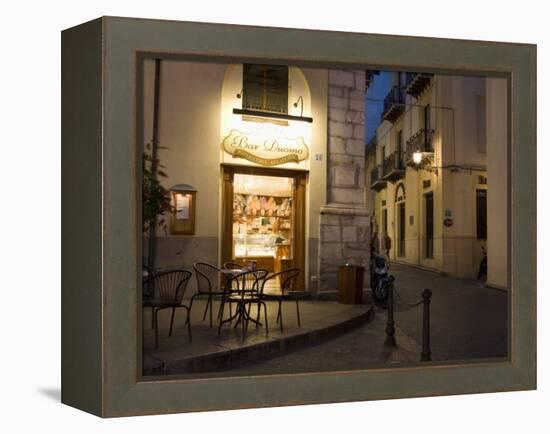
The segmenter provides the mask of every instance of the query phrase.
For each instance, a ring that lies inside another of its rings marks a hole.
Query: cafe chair
[[[202,320],[204,321],[208,312],[210,313],[209,318],[210,327],[213,327],[213,299],[216,297],[221,297],[224,292],[221,286],[221,273],[219,268],[213,265],[206,263],[199,262],[194,264],[193,269],[194,267],[197,284],[197,292],[191,297],[190,310],[196,297],[207,297],[207,302]],[[218,315],[219,317],[220,312],[219,310]]]
[[[223,268],[225,269],[232,270],[240,270],[245,271],[245,265],[232,261],[228,261],[223,264]],[[239,281],[239,279],[235,276],[233,276],[232,283],[233,289],[238,289]],[[232,307],[230,302],[229,307],[231,313],[231,311]]]
[[[267,306],[262,296],[263,282],[269,271],[260,269],[253,271],[247,271],[230,278],[225,287],[226,288],[221,303],[220,321],[218,327],[218,335],[221,331],[222,325],[227,322],[231,323],[233,319],[237,319],[235,326],[241,325],[243,339],[245,338],[250,320],[258,326],[262,325],[259,321],[261,307],[263,307],[265,322],[266,335],[269,334],[267,312]],[[237,307],[234,315],[230,314],[228,319],[223,319],[224,310],[227,303],[234,303]],[[256,305],[258,310],[256,321],[250,317],[251,305]],[[233,285],[235,281],[238,285]]]
[[[158,330],[158,311],[165,309],[172,309],[169,332],[168,336],[172,335],[174,321],[176,309],[181,308],[186,309],[187,315],[186,322],[188,330],[189,341],[192,341],[191,326],[189,317],[190,315],[190,307],[182,303],[185,292],[192,273],[186,270],[172,270],[159,273],[151,277],[146,281],[144,286],[148,289],[148,293],[144,293],[143,304],[144,308],[148,307],[152,308],[152,313],[155,337],[155,348],[159,347]]]
[[[299,300],[296,296],[297,291],[295,291],[296,281],[300,273],[300,269],[295,268],[290,269],[275,273],[265,278],[262,283],[263,287],[269,282],[274,280],[279,282],[279,290],[275,293],[266,293],[263,288],[261,292],[263,300],[267,301],[270,300],[278,301],[278,310],[276,320],[277,323],[279,323],[281,332],[283,331],[283,325],[282,306],[284,301],[295,301],[296,307],[298,327],[301,327],[300,311],[299,306]]]

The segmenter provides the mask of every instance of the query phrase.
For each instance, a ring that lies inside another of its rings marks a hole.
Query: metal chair
[[[257,326],[261,325],[259,321],[260,313],[260,309],[263,305],[265,319],[266,335],[269,334],[267,312],[267,306],[262,296],[263,282],[269,271],[260,269],[253,271],[247,271],[230,278],[225,287],[224,295],[222,298],[220,309],[220,319],[218,329],[218,335],[221,331],[222,325],[227,322],[231,323],[233,319],[237,318],[236,327],[241,324],[243,336],[243,340],[246,335],[249,321],[253,321]],[[226,303],[236,303],[237,309],[233,316],[230,311],[230,317],[224,320],[223,315]],[[257,304],[258,310],[257,319],[255,320],[250,317],[250,309],[253,304]],[[238,283],[237,288],[233,285],[234,281]]]
[[[172,270],[170,271],[162,272],[155,275],[148,279],[144,284],[148,290],[148,294],[144,294],[143,307],[151,307],[155,334],[155,348],[158,348],[158,311],[163,309],[172,308],[170,327],[168,336],[172,335],[175,312],[177,308],[182,308],[186,309],[187,313],[186,323],[188,328],[189,341],[192,341],[191,327],[189,318],[190,314],[190,307],[182,303],[183,298],[190,278],[192,273],[186,270]]]
[[[194,264],[195,275],[197,282],[197,292],[191,297],[190,308],[191,309],[195,297],[203,296],[208,298],[202,320],[204,321],[209,310],[210,312],[210,327],[213,327],[213,311],[212,306],[214,297],[221,297],[224,292],[221,286],[221,273],[219,268],[211,264],[198,262]]]
[[[267,282],[274,279],[279,281],[280,292],[277,294],[266,294],[263,288],[261,292],[263,300],[274,300],[278,302],[277,324],[279,322],[281,333],[283,330],[282,305],[284,301],[295,301],[296,305],[298,327],[301,327],[301,323],[299,305],[299,300],[295,297],[295,293],[294,289],[297,278],[300,273],[300,269],[294,268],[279,272],[267,277],[263,280],[262,285],[264,287]]]
[[[232,261],[228,261],[223,264],[223,268],[225,269],[234,270],[239,270],[244,271],[245,269],[245,265]],[[239,282],[237,278],[232,278],[232,289],[237,290],[238,290],[239,286]],[[232,308],[231,303],[230,301],[229,307],[230,313]],[[226,279],[228,278],[227,276]]]

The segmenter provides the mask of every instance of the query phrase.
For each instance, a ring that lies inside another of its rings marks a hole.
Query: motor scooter
[[[387,300],[389,293],[389,286],[393,280],[393,277],[388,274],[389,265],[385,257],[375,253],[371,258],[371,287],[374,301],[381,303]]]

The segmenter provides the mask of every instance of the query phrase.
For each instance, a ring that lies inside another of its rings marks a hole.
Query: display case
[[[251,261],[256,261],[258,267],[267,269],[272,271],[280,268],[280,260],[290,261],[292,257],[293,221],[292,197],[288,196],[278,196],[255,194],[242,194],[236,193],[234,197],[233,212],[233,258],[238,262],[245,263]]]
[[[251,257],[276,257],[277,251],[277,243],[276,245],[277,236],[272,234],[234,234],[234,255],[236,258]]]

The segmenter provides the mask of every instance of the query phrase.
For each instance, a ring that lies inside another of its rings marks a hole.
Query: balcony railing
[[[426,130],[423,128],[421,128],[407,140],[406,145],[406,157],[407,161],[411,160],[414,152],[418,151],[425,152],[434,152],[432,143],[433,139],[434,130]]]
[[[396,151],[384,159],[383,170],[383,179],[388,181],[393,182],[404,177],[406,168],[404,158],[405,157],[404,152],[400,151]]]
[[[379,191],[386,187],[386,181],[382,179],[381,166],[376,166],[371,172],[370,174],[371,178],[371,189],[376,190],[374,191]]]
[[[416,98],[418,98],[430,84],[433,74],[429,73],[412,73],[408,72],[406,75],[406,93]]]
[[[387,120],[393,123],[398,119],[405,110],[405,91],[403,87],[394,86],[385,97],[383,111],[381,117],[381,121]]]

